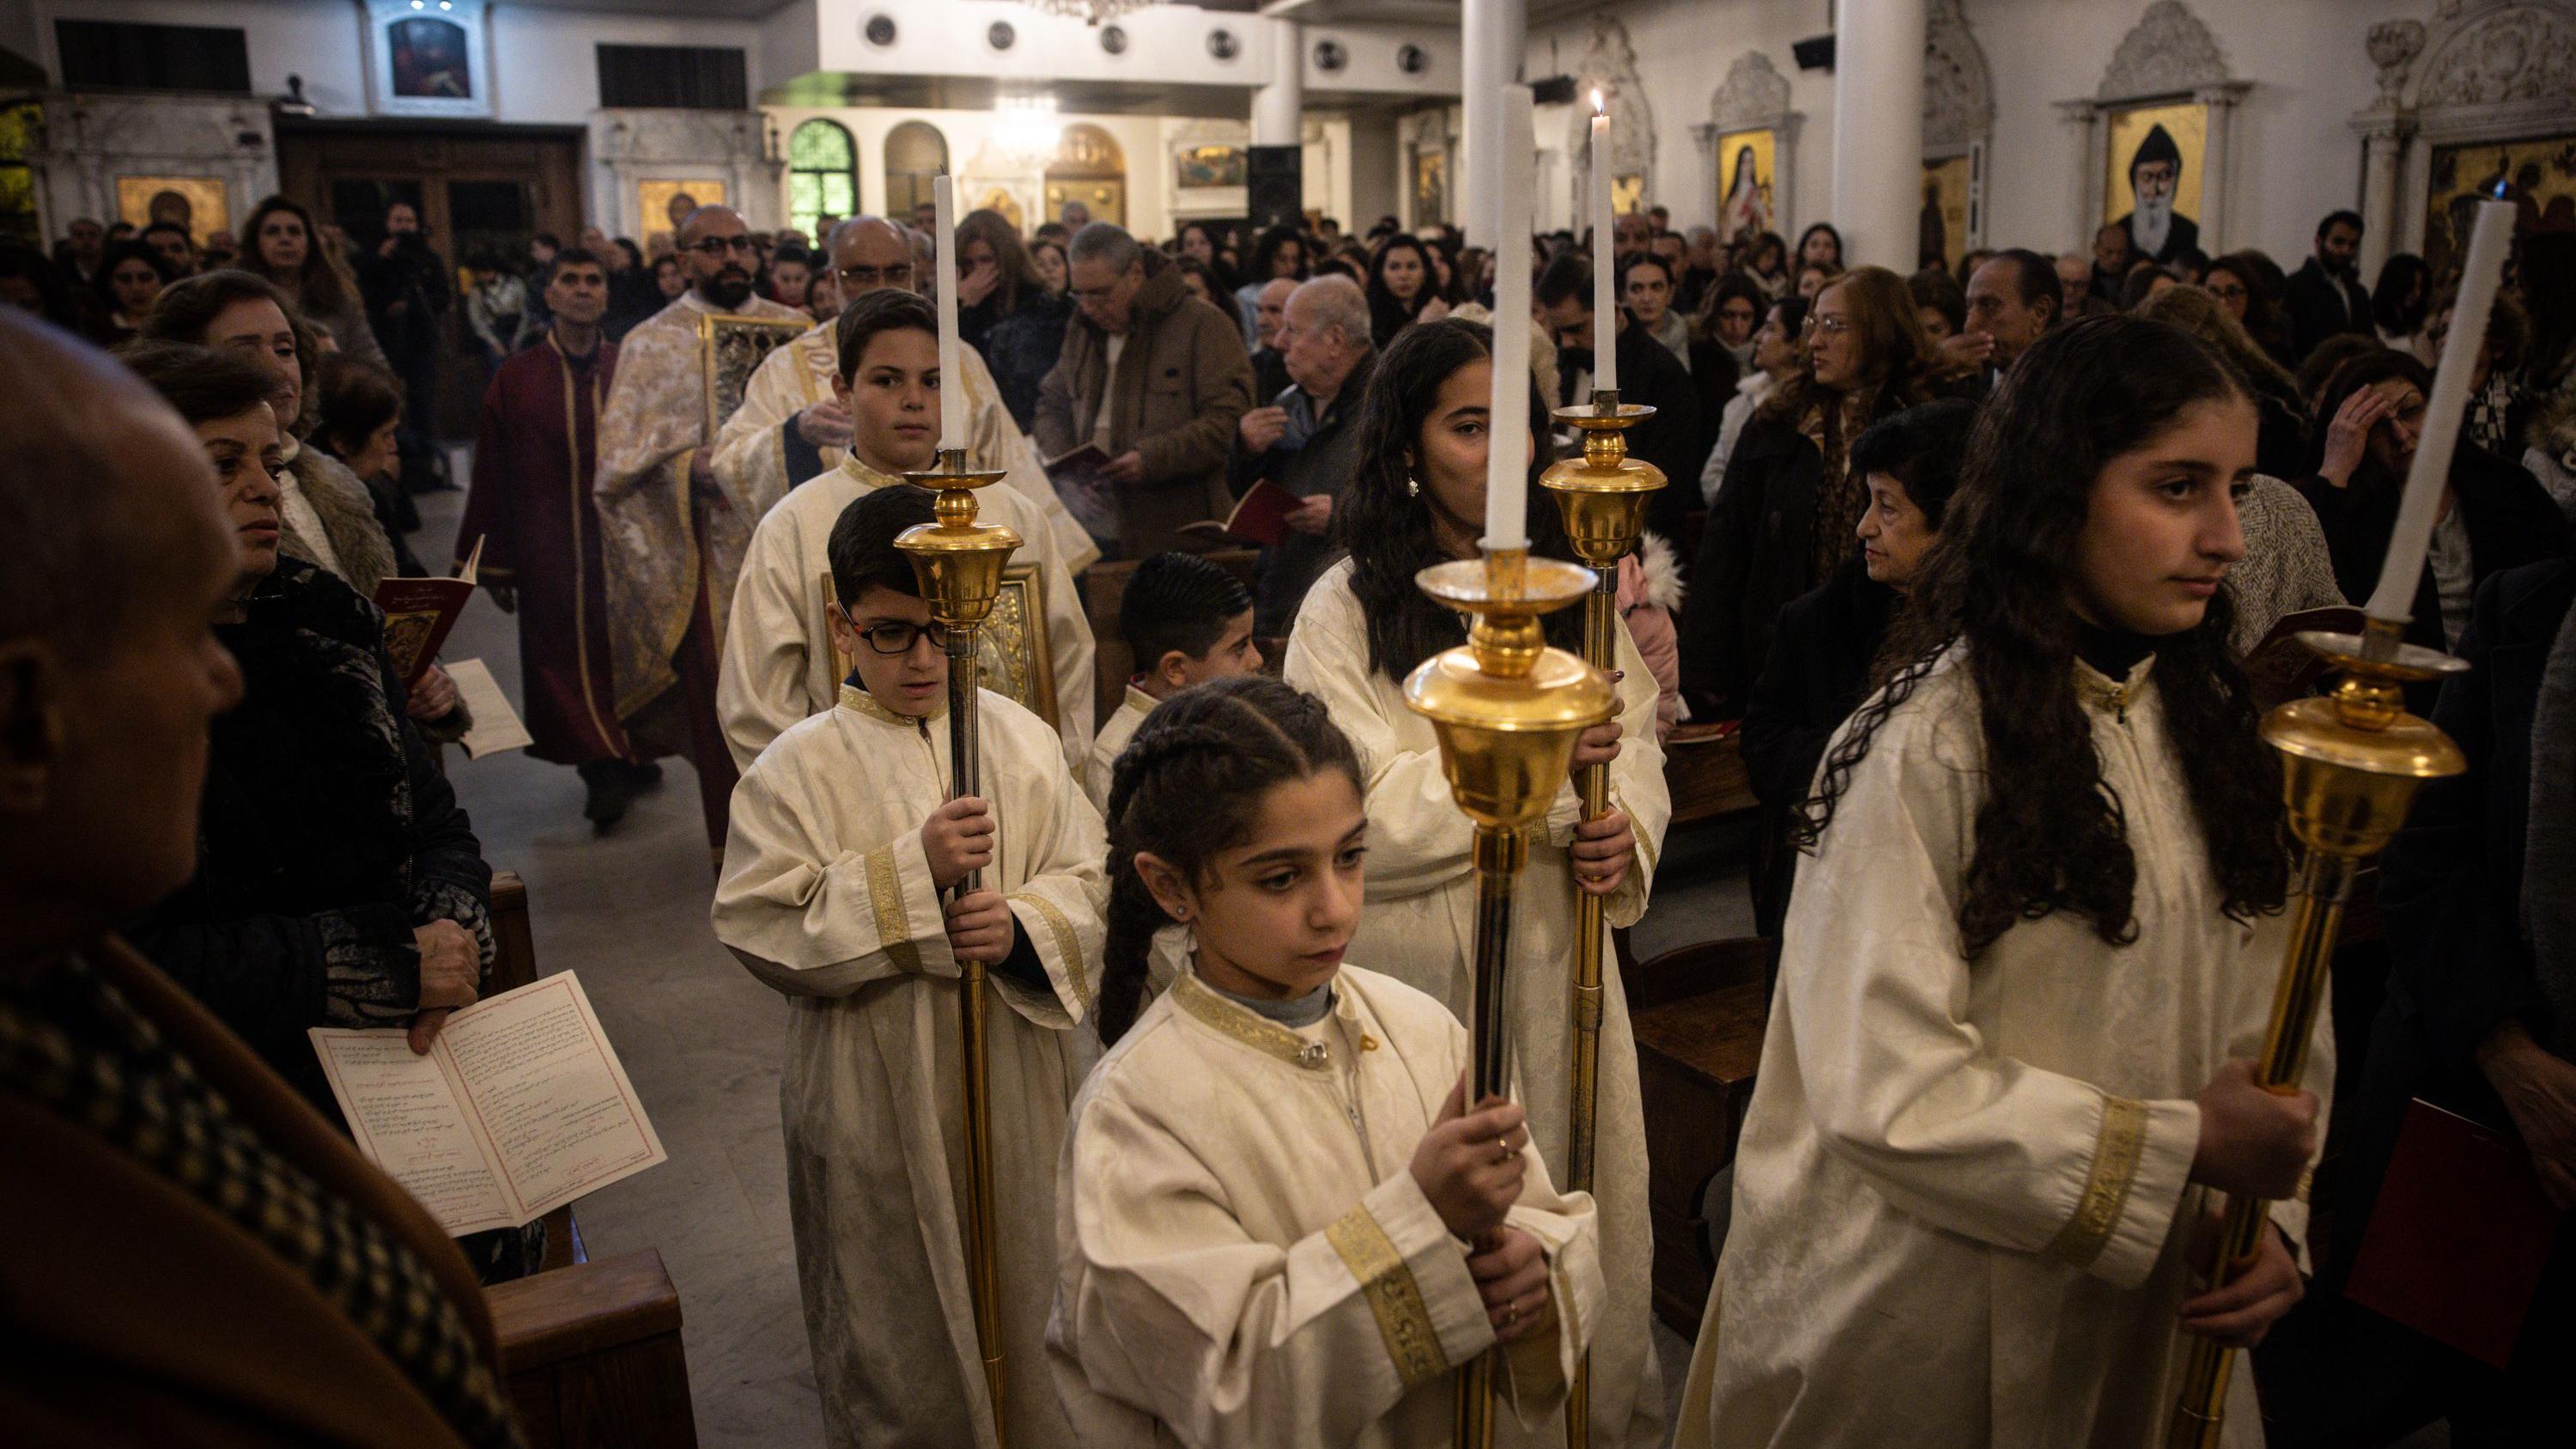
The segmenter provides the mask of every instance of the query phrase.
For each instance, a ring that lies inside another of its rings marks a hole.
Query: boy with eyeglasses
[[[786,730],[742,773],[712,919],[716,934],[755,976],[791,999],[781,1105],[802,1302],[831,1443],[978,1444],[995,1439],[963,1260],[965,1125],[956,1085],[961,961],[988,967],[987,1041],[1007,1440],[1017,1449],[1074,1444],[1046,1368],[1044,1337],[1055,1277],[1054,1180],[1065,1120],[1097,1048],[1083,1022],[1098,987],[1106,905],[1104,829],[1043,720],[997,693],[979,697],[980,794],[952,798],[947,654],[897,537],[934,517],[930,493],[904,486],[867,493],[843,509],[830,534],[831,633],[855,663],[834,707]]]

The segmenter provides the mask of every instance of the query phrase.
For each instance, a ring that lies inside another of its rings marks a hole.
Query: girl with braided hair
[[[1487,329],[1452,319],[1407,327],[1377,365],[1363,394],[1361,461],[1334,519],[1350,558],[1326,571],[1304,599],[1285,652],[1284,679],[1317,695],[1352,740],[1364,781],[1376,886],[1357,929],[1357,954],[1466,1017],[1472,1004],[1475,897],[1471,824],[1454,803],[1431,724],[1404,704],[1402,680],[1427,657],[1466,640],[1463,619],[1416,588],[1414,575],[1433,562],[1476,556],[1484,508],[1491,367]],[[1554,1173],[1564,1176],[1571,1106],[1572,988],[1577,888],[1606,898],[1608,923],[1628,927],[1642,916],[1669,806],[1656,732],[1657,684],[1623,622],[1617,641],[1620,717],[1583,735],[1572,764],[1610,763],[1610,814],[1585,824],[1570,777],[1560,785],[1545,825],[1532,831],[1527,864],[1515,895],[1504,1018],[1533,1132]],[[1647,1202],[1647,1158],[1636,1053],[1617,962],[1604,943],[1595,1177],[1607,1302],[1593,1349],[1590,1383],[1591,1443],[1601,1449],[1641,1449],[1662,1443],[1665,1398],[1651,1336],[1652,1231]],[[1536,554],[1571,558],[1555,504],[1533,485],[1526,528]],[[1579,648],[1582,610],[1565,608],[1546,620],[1551,644]],[[1552,461],[1543,410],[1532,397],[1532,471]]]
[[[1602,1299],[1590,1199],[1554,1189],[1515,1104],[1497,1097],[1466,1105],[1467,1032],[1435,998],[1342,960],[1359,919],[1368,836],[1358,756],[1315,697],[1253,675],[1194,685],[1157,706],[1118,761],[1111,795],[1109,928],[1098,1022],[1109,1051],[1075,1103],[1057,1199],[1062,1271],[1049,1347],[1067,1409],[1086,1444],[1393,1448],[1449,1442],[1457,1368],[1501,1342],[1510,1400],[1497,1425],[1504,1443],[1560,1443],[1559,1406]],[[1181,927],[1192,942],[1190,966],[1139,1015],[1156,935]]]

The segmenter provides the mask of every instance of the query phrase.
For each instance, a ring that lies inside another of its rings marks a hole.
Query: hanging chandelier
[[[1022,0],[1026,4],[1045,13],[1081,19],[1095,26],[1162,2],[1162,0]]]

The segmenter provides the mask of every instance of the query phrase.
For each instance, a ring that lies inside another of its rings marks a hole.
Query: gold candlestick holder
[[[1408,706],[1432,722],[1454,799],[1475,825],[1473,855],[1477,884],[1474,993],[1470,1024],[1473,1064],[1472,1101],[1507,1092],[1509,1074],[1504,992],[1514,883],[1525,862],[1527,829],[1542,821],[1568,769],[1577,736],[1615,714],[1616,696],[1606,677],[1570,653],[1547,647],[1539,618],[1582,597],[1595,584],[1592,572],[1577,565],[1532,559],[1523,549],[1490,551],[1484,559],[1437,564],[1416,576],[1425,594],[1472,617],[1469,644],[1442,652],[1416,669],[1404,684]],[[1463,1449],[1486,1449],[1492,1442],[1497,1350],[1480,1355],[1460,1378],[1455,1443]]]
[[[2467,762],[2457,746],[2429,722],[2406,712],[2400,687],[2465,669],[2463,660],[2399,642],[2400,622],[2370,619],[2362,635],[2307,632],[2299,641],[2341,670],[2331,694],[2282,704],[2261,721],[2263,739],[2282,756],[2289,827],[2304,849],[2292,907],[2290,939],[2256,1073],[2258,1084],[2282,1094],[2299,1090],[2317,1014],[2328,998],[2331,954],[2359,865],[2383,849],[2400,827],[2422,782],[2463,772]],[[2183,1385],[2166,1433],[2168,1449],[2217,1449],[2235,1353],[2205,1337],[2188,1335]],[[2264,1200],[2232,1193],[2227,1199],[2215,1276],[2220,1280],[2258,1250],[2267,1219]]]
[[[981,794],[978,710],[980,632],[996,602],[1005,565],[1023,540],[1008,526],[977,522],[976,490],[1003,479],[1003,472],[968,469],[963,448],[941,448],[934,470],[905,473],[906,483],[937,492],[936,523],[911,527],[895,541],[915,568],[925,603],[946,634],[952,797]],[[961,1070],[968,1153],[965,1236],[975,1325],[986,1378],[997,1446],[1007,1445],[998,1314],[999,1283],[987,1035],[987,970],[982,962],[960,961]],[[980,888],[980,872],[968,874],[954,889],[959,897]]]
[[[1596,391],[1588,405],[1555,409],[1554,420],[1583,432],[1583,457],[1553,463],[1540,482],[1554,497],[1574,552],[1598,577],[1585,599],[1584,659],[1606,676],[1616,665],[1618,563],[1639,545],[1647,501],[1669,482],[1657,467],[1627,455],[1624,432],[1655,414],[1652,406],[1622,404],[1615,390]],[[1577,927],[1570,996],[1574,1028],[1567,1189],[1590,1192],[1593,1186],[1597,1115],[1598,1045],[1604,1008],[1602,970],[1606,900],[1576,887]],[[1588,1351],[1578,1362],[1566,1405],[1569,1449],[1585,1449],[1589,1441]],[[1598,820],[1608,813],[1609,766],[1594,764],[1577,777],[1584,820]]]

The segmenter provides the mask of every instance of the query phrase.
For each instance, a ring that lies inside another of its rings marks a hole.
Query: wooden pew
[[[491,1287],[486,1293],[501,1343],[508,1393],[532,1449],[693,1449],[697,1443],[677,1295],[657,1251],[647,1249]]]
[[[1626,976],[1639,1068],[1649,1162],[1649,1208],[1654,1238],[1652,1285],[1657,1316],[1686,1339],[1696,1337],[1716,1265],[1709,1251],[1703,1201],[1712,1178],[1731,1163],[1758,1065],[1767,1016],[1768,984],[1779,946],[1772,939],[1746,938],[1685,946],[1638,964]]]
[[[1758,808],[1742,757],[1740,734],[1731,723],[1687,723],[1679,726],[1664,743],[1665,774],[1672,805],[1672,828]]]
[[[1085,612],[1094,637],[1096,670],[1095,721],[1104,721],[1119,707],[1127,682],[1137,668],[1119,628],[1119,611],[1127,581],[1137,566],[1135,559],[1097,562],[1082,574],[1079,585]],[[1253,549],[1235,548],[1206,551],[1202,556],[1232,572],[1248,590],[1253,589],[1258,555]],[[1264,650],[1275,671],[1275,653]]]

